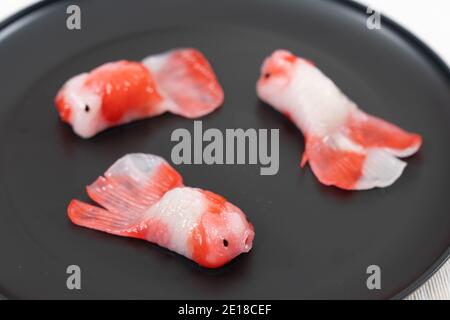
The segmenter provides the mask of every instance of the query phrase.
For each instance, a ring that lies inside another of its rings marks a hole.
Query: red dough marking
[[[86,188],[87,193],[91,199],[104,207],[108,210],[112,212],[129,215],[138,218],[149,206],[150,201],[145,197],[136,191],[135,182],[130,177],[123,175],[110,178],[100,177],[93,183]]]
[[[191,249],[192,255],[192,260],[196,261],[200,265],[207,267],[212,267],[211,263],[207,259],[209,248],[206,238],[209,237],[202,222],[200,222],[196,227],[192,229],[189,240],[188,241],[188,245]]]
[[[191,235],[188,244],[192,251],[192,259],[202,266],[210,268],[216,267],[216,263],[211,262],[208,256],[210,250],[207,238],[211,236],[206,231],[206,227],[205,223],[212,219],[214,220],[214,216],[216,216],[216,220],[220,217],[220,213],[224,208],[226,202],[225,198],[210,191],[202,190],[202,192],[208,202],[208,206],[203,215],[201,216],[199,224],[191,231]],[[220,225],[221,223],[220,221],[216,222]],[[226,264],[226,261],[222,262]]]
[[[407,149],[415,146],[419,147],[422,142],[422,138],[416,134],[411,134],[392,124],[376,117],[365,114],[361,112],[359,114],[350,116],[347,125],[349,132],[349,137],[354,141],[362,146],[367,148],[374,147],[384,147],[399,150]]]
[[[241,252],[239,248],[239,240],[231,233],[226,230],[227,226],[223,216],[226,209],[227,203],[225,198],[209,191],[202,190],[208,204],[207,208],[201,217],[197,226],[192,230],[188,242],[188,246],[191,250],[192,255],[192,259],[202,266],[209,268],[216,268],[225,264],[233,258],[236,254]],[[224,240],[227,240],[227,246],[224,245]]]
[[[157,168],[150,181],[146,182],[145,187],[142,191],[144,193],[148,196],[151,196],[155,198],[155,201],[160,199],[166,192],[177,187],[183,187],[183,179],[181,175],[172,167],[168,164],[164,162]]]
[[[154,173],[150,175],[148,181],[137,181],[127,174],[109,174],[98,178],[94,183],[87,187],[87,192],[90,198],[105,208],[105,209],[90,205],[73,199],[68,208],[68,214],[71,220],[76,224],[118,235],[145,239],[165,246],[170,238],[168,226],[156,219],[145,217],[145,214],[152,204],[156,202],[168,191],[182,185],[182,178],[178,172],[168,164],[163,162],[156,168]]]
[[[297,57],[296,56],[292,54],[293,55],[289,55],[284,58],[286,61],[293,63],[297,60]]]
[[[136,115],[147,116],[152,110],[162,99],[157,90],[155,82],[147,68],[141,63],[122,60],[117,62],[107,63],[93,70],[86,79],[85,86],[92,88],[102,96],[102,114],[105,120],[113,124],[121,121],[126,114],[130,113]]]
[[[321,182],[326,185],[334,185],[341,188],[349,190],[353,190],[356,186],[359,180],[363,175],[363,170],[368,151],[372,148],[384,148],[391,149],[393,154],[397,150],[399,156],[408,156],[417,150],[422,143],[422,139],[419,135],[406,132],[398,127],[383,120],[366,114],[361,111],[358,111],[350,115],[346,125],[343,129],[343,133],[352,141],[364,149],[360,152],[342,150],[333,143],[324,142],[322,138],[316,137],[306,138],[306,150],[302,162],[302,166],[308,160],[314,173]],[[405,151],[402,155],[401,151]]]
[[[167,247],[170,239],[169,227],[158,219],[148,219],[150,220],[140,222],[118,213],[114,213],[95,206],[93,206],[77,200],[72,200],[68,207],[68,215],[72,222],[78,225],[120,236],[144,239],[162,246]]]
[[[136,224],[135,220],[129,217],[115,213],[106,210],[77,200],[72,200],[68,207],[68,215],[73,223],[82,226],[93,229],[98,230],[117,235],[138,238],[143,238],[139,228],[135,228]]]
[[[149,208],[153,204],[159,200],[166,192],[174,188],[182,186],[182,177],[176,170],[166,163],[161,163],[147,181],[136,181],[131,176],[124,174],[107,175],[106,177],[99,177],[94,183],[87,187],[87,192],[91,199],[113,212],[125,214],[132,216],[137,217]]]
[[[266,59],[262,67],[262,73],[260,79],[259,77],[258,86],[263,85],[268,85],[272,79],[284,79],[285,81],[284,87],[288,86],[292,79],[292,75],[293,65],[297,62],[298,58],[294,55],[284,50],[277,50],[271,57]]]
[[[206,190],[202,190],[203,193],[208,202],[208,206],[207,211],[208,212],[215,214],[220,214],[220,212],[224,209],[226,202],[227,202],[225,198],[212,192]]]
[[[232,246],[238,241],[230,233],[226,236],[229,243],[228,248],[224,248],[223,239],[215,232],[211,230],[220,230],[224,227],[221,215],[214,212],[205,212],[201,218],[200,222],[192,231],[187,245],[191,248],[192,255],[192,259],[202,266],[209,268],[217,268],[227,263],[231,258],[229,250],[233,250]]]
[[[287,77],[289,76],[288,69],[288,65],[285,61],[271,60],[270,60],[265,67],[265,74],[263,78],[264,81],[270,80],[271,76]]]
[[[155,75],[156,80],[158,85],[167,97],[169,98],[177,105],[178,109],[172,111],[183,116],[191,118],[202,116],[210,112],[223,103],[224,94],[223,91],[207,59],[198,51],[194,49],[181,49],[170,53],[162,68]]]
[[[55,104],[59,113],[60,117],[63,121],[68,123],[70,122],[71,112],[71,107],[64,98],[64,91],[62,88],[58,93],[55,99]]]
[[[308,139],[306,147],[307,157],[313,171],[319,180],[321,182],[326,185],[334,185],[347,190],[352,190],[361,177],[366,155],[348,151],[335,149],[323,142],[320,138],[313,137]]]

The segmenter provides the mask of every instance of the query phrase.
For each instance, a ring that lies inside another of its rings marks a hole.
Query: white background
[[[450,65],[450,0],[357,0],[369,6],[373,9],[378,10],[402,25],[411,31],[435,51]],[[450,261],[429,281],[412,295],[410,299],[450,299]],[[37,1],[38,0],[0,0],[0,21],[22,8]]]
[[[414,33],[434,50],[450,65],[450,0],[356,0],[370,6],[374,9],[378,9],[384,14],[401,24]],[[38,2],[36,0],[0,0],[0,20],[1,20],[18,10],[32,3]]]
[[[358,2],[365,4],[376,10],[378,10],[398,23],[399,23],[411,31],[435,51],[450,65],[450,0],[358,0]]]

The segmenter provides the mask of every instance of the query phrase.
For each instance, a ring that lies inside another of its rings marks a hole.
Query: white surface
[[[37,2],[37,0],[0,0],[0,21],[4,19],[19,10],[33,3]]]
[[[385,14],[411,31],[434,50],[450,65],[450,21],[449,17],[450,11],[450,0],[357,0],[360,2],[368,5],[377,10],[378,9]],[[421,299],[443,299],[450,300],[450,260],[438,273],[423,286],[409,297],[408,300]],[[0,21],[17,11],[32,3],[37,2],[37,0],[0,0]]]
[[[387,16],[408,29],[435,51],[450,66],[450,20],[448,16],[450,13],[450,0],[357,0],[360,2],[371,7],[373,10],[378,10]],[[450,300],[450,261],[446,261],[448,262],[426,283],[407,298],[407,300]]]
[[[356,0],[359,2],[367,5],[375,10],[379,10],[384,14],[398,23],[402,25],[417,36],[435,51],[450,65],[450,21],[449,17],[450,11],[450,0]]]

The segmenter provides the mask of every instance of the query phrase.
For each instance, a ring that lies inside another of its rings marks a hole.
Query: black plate
[[[240,0],[214,1],[209,0],[95,1],[46,2],[31,8],[3,24],[0,34],[1,141],[0,238],[0,291],[8,298],[361,298],[403,298],[433,273],[448,258],[450,242],[450,171],[449,167],[450,101],[449,71],[437,57],[414,37],[386,18],[382,20],[383,30],[370,31],[366,27],[365,8],[338,1]],[[155,153],[170,159],[172,130],[182,127],[192,130],[192,121],[168,114],[107,131],[91,140],[82,140],[58,120],[52,100],[59,86],[71,76],[108,61],[125,58],[138,60],[149,54],[184,46],[197,47],[205,53],[214,67],[226,93],[226,101],[222,109],[203,118],[204,128],[280,128],[280,170],[277,176],[260,176],[258,166],[178,166],[187,184],[209,189],[225,196],[244,210],[255,225],[256,237],[253,250],[218,270],[207,270],[178,255],[143,241],[121,238],[73,226],[66,216],[67,203],[74,197],[87,199],[83,188],[123,154],[131,152]],[[299,170],[300,155],[303,149],[303,137],[288,120],[258,100],[255,93],[255,84],[263,58],[277,48],[287,48],[314,61],[351,97],[367,111],[423,135],[425,143],[419,154],[408,160],[408,167],[401,179],[390,188],[361,192],[346,192],[320,185],[309,169]],[[82,31],[70,31],[65,28],[66,7],[78,2],[82,11]],[[66,267],[73,263],[82,268],[82,291],[69,291],[66,287]],[[374,263],[382,269],[382,290],[368,291],[366,268]]]

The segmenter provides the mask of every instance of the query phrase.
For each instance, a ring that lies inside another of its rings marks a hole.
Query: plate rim
[[[430,47],[423,41],[410,31],[389,17],[381,13],[381,19],[386,26],[392,31],[404,39],[437,67],[450,85],[450,66]],[[417,278],[404,288],[388,299],[393,300],[401,300],[407,297],[422,286],[429,280],[444,266],[447,261],[450,261],[450,245],[438,259]],[[13,14],[0,21],[0,34],[9,26],[26,16],[40,9],[57,2],[62,2],[65,0],[40,0],[25,7]],[[367,6],[361,3],[350,0],[321,0],[323,1],[337,4],[367,16],[367,9],[371,6]],[[9,299],[0,292],[0,300]]]

